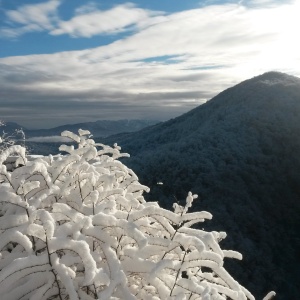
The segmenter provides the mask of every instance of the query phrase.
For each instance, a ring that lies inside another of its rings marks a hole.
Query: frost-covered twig
[[[5,150],[16,144],[16,142],[21,140],[23,142],[21,143],[24,148],[26,148],[25,142],[26,140],[25,134],[22,128],[18,129],[16,129],[11,133],[10,134],[6,133],[3,129],[1,136],[0,137],[0,153]],[[5,127],[6,125],[4,121],[0,120],[0,127]]]

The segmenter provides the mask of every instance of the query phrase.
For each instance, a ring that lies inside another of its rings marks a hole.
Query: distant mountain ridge
[[[134,133],[120,134],[104,139],[104,143],[118,142],[124,152],[130,153],[132,157],[124,162],[135,171],[143,184],[147,185],[152,189],[147,199],[159,201],[168,208],[175,199],[183,199],[189,190],[200,195],[200,199],[195,205],[196,210],[209,210],[214,216],[212,223],[202,225],[215,230],[226,230],[229,236],[224,242],[229,248],[239,250],[244,256],[243,262],[231,263],[229,267],[234,269],[235,277],[260,299],[269,290],[276,290],[278,294],[277,299],[297,299],[300,293],[299,283],[300,277],[300,241],[299,237],[300,219],[300,78],[277,72],[269,72],[245,81],[224,91],[206,103],[179,117]],[[161,181],[164,185],[156,185]]]
[[[132,132],[140,130],[148,126],[154,125],[160,121],[153,120],[100,120],[93,122],[87,122],[72,124],[68,124],[48,129],[41,129],[31,130],[24,127],[23,126],[13,122],[6,122],[2,129],[3,130],[9,133],[13,132],[16,129],[23,129],[25,133],[27,138],[37,137],[60,136],[62,131],[67,130],[74,132],[78,132],[78,129],[83,128],[87,130],[91,131],[94,137],[105,137],[122,132]]]

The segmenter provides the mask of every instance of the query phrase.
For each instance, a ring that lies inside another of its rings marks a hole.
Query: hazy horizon
[[[4,118],[0,120],[0,124],[1,126],[5,126],[6,123],[15,123],[19,125],[23,128],[29,130],[37,130],[50,129],[62,126],[69,125],[73,125],[83,123],[91,123],[99,121],[141,121],[145,121],[158,122],[156,123],[167,121],[170,119],[163,120],[147,119],[114,119],[116,120],[108,119],[104,119],[94,120],[92,121],[88,120],[85,122],[79,122],[73,121],[75,122],[69,122],[58,124],[54,124],[53,126],[45,127],[28,127],[23,124],[20,122],[14,120],[6,121]]]

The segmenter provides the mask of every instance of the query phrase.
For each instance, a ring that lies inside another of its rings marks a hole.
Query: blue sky
[[[299,0],[243,0],[235,1],[205,0],[148,0],[124,1],[106,0],[100,1],[64,0],[0,0],[0,119],[17,122],[28,128],[45,128],[63,124],[106,119],[154,119],[165,120],[179,115],[201,104],[229,86],[267,71],[276,70],[300,76],[300,62],[299,21],[300,9]]]

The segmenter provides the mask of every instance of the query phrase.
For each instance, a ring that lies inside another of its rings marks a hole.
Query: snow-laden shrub
[[[59,150],[69,153],[63,156],[38,158],[33,161],[26,161],[25,149],[20,146],[14,146],[2,152],[0,156],[0,206],[1,210],[0,223],[0,296],[2,300],[27,299],[35,300],[50,299],[146,299],[220,299],[254,299],[252,295],[228,274],[223,265],[224,257],[241,258],[238,252],[222,250],[218,242],[226,236],[224,232],[208,232],[191,228],[195,224],[211,218],[211,214],[207,212],[187,213],[197,196],[189,193],[184,207],[175,204],[173,213],[160,207],[157,202],[146,202],[143,197],[143,192],[149,189],[140,184],[135,173],[117,159],[125,155],[116,144],[114,148],[96,143],[88,137],[90,132],[79,130],[79,136],[67,131],[61,134],[71,138],[78,143],[78,147],[62,145]],[[16,163],[23,165],[11,172],[7,171],[4,162],[11,153],[19,153],[19,158]]]
[[[24,129],[15,129],[13,132],[9,133],[5,132],[5,130],[2,130],[1,134],[0,132],[0,153],[5,150],[14,145],[15,145],[16,141],[20,141],[25,148],[25,134],[23,130]],[[0,120],[0,126],[1,130],[3,126],[3,129],[6,125],[6,123],[4,121]]]

